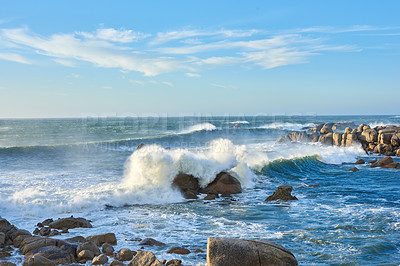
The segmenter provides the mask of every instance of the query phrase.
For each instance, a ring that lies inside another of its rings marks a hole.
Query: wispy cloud
[[[221,84],[211,83],[210,85],[214,87],[226,89],[231,88],[231,89],[235,87],[231,85],[225,85]]]
[[[398,34],[398,30],[364,25],[357,25],[344,28],[320,26],[299,29],[283,30],[279,32],[252,29],[248,30],[206,30],[188,29],[164,32],[160,32],[153,36],[149,34],[126,29],[101,28],[91,32],[78,31],[71,33],[61,33],[45,36],[39,35],[26,28],[8,29],[0,29],[0,45],[6,52],[0,53],[0,59],[26,64],[33,62],[17,53],[29,54],[40,59],[48,58],[64,66],[73,67],[78,67],[80,62],[88,62],[97,67],[118,69],[124,73],[131,71],[141,72],[146,76],[156,76],[164,73],[181,72],[190,77],[200,77],[197,72],[215,67],[233,65],[257,66],[266,69],[283,66],[310,62],[312,57],[329,52],[358,52],[363,51],[359,44],[338,43],[337,37],[334,42],[328,34],[346,34],[354,32],[369,32],[387,34]],[[157,81],[158,85],[172,86],[172,83]],[[133,85],[142,85],[142,81],[130,80]],[[151,84],[150,80],[145,84]]]
[[[18,54],[12,53],[0,53],[0,60],[3,60],[15,62],[25,64],[32,64],[29,60],[22,56]]]
[[[197,73],[186,73],[186,76],[193,78],[197,78],[201,77],[201,75]]]

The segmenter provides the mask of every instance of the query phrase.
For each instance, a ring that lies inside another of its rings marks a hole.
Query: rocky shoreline
[[[85,237],[79,236],[62,240],[50,237],[52,230],[62,229],[67,235],[69,229],[80,227],[85,228],[92,228],[92,223],[84,218],[69,217],[56,220],[48,219],[36,225],[41,228],[36,236],[25,230],[20,229],[13,225],[5,219],[0,217],[0,266],[17,266],[12,260],[12,253],[18,252],[24,256],[24,261],[17,265],[27,266],[83,265],[81,264],[119,266],[125,265],[132,266],[161,266],[165,265],[174,266],[182,265],[181,259],[163,260],[157,259],[153,252],[144,249],[149,249],[153,247],[166,246],[166,244],[151,238],[142,239],[139,243],[140,249],[136,251],[126,248],[115,251],[113,246],[117,245],[117,239],[114,233],[109,233]],[[207,266],[232,265],[298,265],[296,258],[292,253],[276,243],[266,240],[252,240],[210,237],[207,246]],[[170,254],[183,255],[191,253],[204,253],[200,248],[192,251],[183,247],[172,247],[166,252]]]
[[[331,145],[343,147],[348,147],[359,144],[367,154],[376,154],[388,156],[396,156],[400,157],[400,125],[395,125],[377,126],[373,128],[364,124],[358,126],[351,122],[339,122],[337,123],[330,123],[320,124],[314,127],[306,128],[302,131],[295,131],[279,138],[276,142],[279,143],[302,142],[318,142],[327,145]]]

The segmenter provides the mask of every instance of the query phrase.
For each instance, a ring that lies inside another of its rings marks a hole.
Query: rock
[[[40,231],[40,229],[36,228],[35,228],[33,232],[34,235],[39,235]]]
[[[370,142],[368,143],[376,142],[378,139],[378,133],[373,129],[369,129],[362,131],[358,138],[361,141]]]
[[[379,167],[384,168],[389,168],[400,169],[400,163],[396,163],[391,157],[385,157],[381,159],[380,159],[376,162],[371,164],[371,168]]]
[[[89,250],[83,250],[79,252],[77,257],[77,261],[80,263],[85,263],[87,261],[91,261],[95,256],[93,252]]]
[[[368,164],[372,164],[378,161],[378,159],[374,159],[370,161],[369,160]]]
[[[4,245],[6,240],[6,236],[5,233],[1,232],[0,233],[0,246],[3,246]]]
[[[316,126],[309,129],[308,130],[309,132],[320,133],[321,129],[323,128],[324,124],[320,124]]]
[[[177,259],[173,259],[169,261],[166,263],[166,266],[180,266],[182,265],[182,261]]]
[[[152,238],[147,238],[145,239],[140,242],[139,241],[139,245],[144,246],[165,246],[165,244],[156,240]]]
[[[282,185],[283,186],[279,186],[275,192],[264,201],[267,202],[277,200],[289,201],[290,200],[297,200],[297,198],[296,197],[291,195],[292,189],[293,189],[292,186]]]
[[[321,135],[318,141],[321,143],[328,145],[332,145],[333,143],[333,134],[331,133],[326,133],[328,134]]]
[[[391,145],[395,147],[399,147],[400,145],[400,134],[394,134],[391,139]]]
[[[172,248],[166,252],[170,254],[172,254],[170,253],[185,255],[191,253],[188,249],[180,247],[174,247]]]
[[[91,261],[92,265],[102,265],[107,263],[108,261],[108,257],[106,255],[102,254],[100,255],[99,255],[93,258],[92,263]]]
[[[100,246],[104,243],[107,243],[111,245],[117,245],[117,241],[116,237],[114,233],[105,233],[107,234],[96,235],[90,236],[86,238],[86,241],[90,241],[94,243],[98,246]]]
[[[208,238],[207,253],[207,266],[214,266],[247,265],[298,265],[296,258],[292,253],[276,243],[266,240],[259,241],[255,240],[234,239],[228,238],[212,237]]]
[[[207,185],[208,186],[204,189],[205,193],[215,193],[215,192],[219,194],[237,194],[242,192],[242,188],[240,182],[234,177],[228,173],[223,171],[218,174],[217,175],[213,182]]]
[[[17,265],[11,262],[7,261],[0,261],[0,266],[17,266]]]
[[[204,251],[200,249],[197,249],[192,252],[194,253],[204,253]]]
[[[137,144],[136,150],[139,150],[145,146],[146,145],[142,143],[138,145]]]
[[[357,132],[362,132],[365,126],[368,126],[366,124],[362,124],[358,126],[360,127],[357,128]]]
[[[332,130],[342,130],[348,128],[357,127],[355,123],[351,121],[346,121],[342,122],[338,122],[336,123],[332,126]]]
[[[389,144],[378,144],[374,149],[373,153],[377,153],[385,155],[390,152],[392,152],[392,146]]]
[[[20,235],[15,238],[14,239],[13,244],[15,248],[19,248],[21,243],[24,239],[32,237],[29,235]]]
[[[109,256],[113,255],[114,251],[114,249],[111,245],[107,243],[103,243],[102,246],[102,252],[108,256]]]
[[[218,195],[216,194],[209,194],[203,199],[206,200],[215,200],[216,199]]]
[[[146,251],[140,250],[133,259],[129,262],[128,266],[164,266],[161,262],[157,260],[156,256],[151,252],[150,251]]]
[[[83,228],[92,228],[90,221],[89,221],[84,218],[75,218],[71,216],[72,217],[59,219],[49,224],[50,227],[56,229],[71,229],[80,227]]]
[[[396,156],[399,157],[400,157],[400,150],[399,148],[396,152]]]
[[[12,227],[12,225],[5,219],[0,217],[0,232],[7,233]]]
[[[378,143],[383,144],[391,144],[391,140],[394,134],[395,133],[380,133],[378,136]]]
[[[198,179],[191,175],[183,174],[185,173],[181,173],[177,175],[176,175],[173,181],[172,186],[172,187],[177,189],[180,190],[186,199],[197,199],[197,194],[199,194],[200,187]]]
[[[65,239],[65,241],[72,243],[83,243],[85,242],[85,238],[81,236],[78,236],[74,237]]]
[[[123,266],[126,265],[122,262],[117,260],[113,260],[115,261],[110,262],[109,266]]]
[[[349,134],[347,134],[345,142],[345,146],[344,144],[343,146],[349,147],[354,145],[357,141],[357,135],[353,133]]]
[[[4,251],[0,251],[0,258],[10,257],[11,255],[11,253]]]
[[[75,248],[72,246],[68,244],[64,245],[55,246],[46,246],[38,249],[32,250],[24,255],[27,257],[30,256],[35,256],[39,255],[44,257],[52,261],[57,264],[61,264],[72,263],[76,262],[75,253]]]
[[[42,227],[39,231],[39,235],[44,236],[48,236],[50,234],[51,230],[51,228],[49,227]]]
[[[346,127],[345,130],[345,132],[343,133],[347,134],[351,134],[352,130],[352,128],[348,127]]]
[[[359,169],[355,167],[352,168],[347,171],[355,172],[359,171]]]
[[[37,225],[40,227],[47,226],[49,226],[53,221],[54,223],[54,220],[50,218],[51,219],[47,219]],[[39,224],[43,225],[41,226],[39,226]]]
[[[88,250],[92,251],[95,256],[100,255],[100,251],[98,247],[95,243],[89,241],[79,245],[77,248],[76,253],[78,254],[83,250]]]
[[[326,125],[328,124],[326,124],[321,128],[320,133],[321,134],[325,134],[334,132],[332,130],[332,129],[333,128]]]
[[[333,141],[333,145],[340,146],[341,146],[342,138],[342,136],[343,134],[336,132],[334,133],[333,133],[332,137]]]
[[[22,265],[25,266],[55,266],[56,264],[52,261],[42,256],[38,255],[35,255],[27,258],[26,259]]]
[[[365,164],[365,161],[364,160],[360,158],[360,159],[355,162],[355,164]]]
[[[119,250],[117,255],[116,258],[121,261],[127,261],[132,260],[132,259],[134,255],[134,254],[130,249],[124,248],[120,250]]]
[[[161,263],[165,265],[167,262],[168,261],[164,259],[160,261]]]
[[[62,234],[69,233],[69,232],[68,228],[65,228],[61,230],[61,232]]]

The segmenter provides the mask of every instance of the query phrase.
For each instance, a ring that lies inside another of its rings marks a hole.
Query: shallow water
[[[171,255],[165,252],[173,246],[183,246],[193,250],[199,248],[205,251],[208,236],[222,236],[252,239],[266,238],[281,244],[293,253],[301,265],[335,264],[352,265],[398,265],[400,261],[400,174],[398,170],[369,168],[368,165],[359,166],[360,172],[348,172],[358,157],[367,161],[375,157],[367,157],[360,147],[343,148],[322,146],[318,144],[275,144],[275,140],[281,135],[322,122],[353,121],[357,124],[400,124],[400,118],[387,116],[367,117],[313,117],[217,117],[58,119],[40,120],[0,120],[0,215],[19,227],[33,231],[35,223],[51,217],[82,216],[93,221],[94,229],[74,229],[62,237],[110,232],[115,232],[119,242],[117,248],[127,247],[136,250],[140,248],[135,238],[152,237],[167,244],[165,247],[147,248],[155,253],[159,259],[180,258],[186,265],[205,264],[205,254]],[[186,200],[170,187],[171,179],[180,171],[194,174],[206,185],[220,170],[229,170],[240,179],[244,187],[244,192],[231,198],[221,198],[215,201]],[[293,186],[293,194],[300,200],[286,203],[265,203],[264,199],[282,184]],[[144,142],[146,148],[135,152],[136,146]]]

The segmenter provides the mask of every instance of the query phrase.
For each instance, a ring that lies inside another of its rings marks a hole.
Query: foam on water
[[[311,123],[302,124],[298,123],[280,122],[274,122],[274,123],[262,125],[262,126],[256,128],[263,129],[274,129],[291,130],[298,131],[303,130],[304,127],[312,127],[316,125],[317,124]]]
[[[229,122],[229,124],[251,124],[247,121],[243,120],[244,121],[237,121]]]
[[[193,133],[199,131],[212,131],[217,129],[216,126],[210,123],[200,123],[202,124],[197,124],[192,126],[187,129],[184,130],[179,133],[181,134],[188,134]]]

